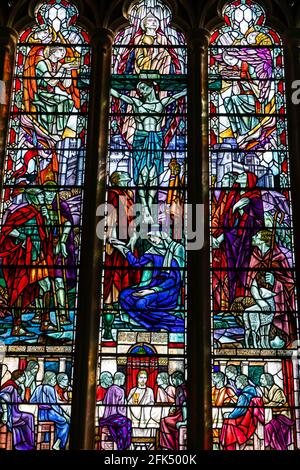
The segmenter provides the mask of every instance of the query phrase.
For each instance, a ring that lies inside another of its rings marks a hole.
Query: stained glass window
[[[160,0],[141,0],[129,6],[128,16],[129,26],[119,32],[114,39],[111,68],[112,73],[106,184],[107,226],[103,267],[96,421],[96,449],[117,449],[186,449],[186,329],[185,242],[182,227],[186,194],[186,47],[184,36],[171,25],[171,10]]]
[[[282,41],[278,33],[266,25],[266,14],[261,6],[250,0],[238,0],[226,4],[223,10],[225,25],[211,34],[209,57],[209,108],[211,259],[211,273],[212,371],[212,390],[213,448],[224,450],[290,450],[299,448],[299,386],[297,352],[298,329],[291,201],[284,69]]]
[[[35,9],[35,22],[20,34],[17,48],[8,136],[7,140],[1,210],[0,256],[0,336],[2,353],[0,400],[0,432],[1,448],[22,450],[31,449],[65,449],[68,445],[72,388],[72,374],[77,302],[78,272],[80,257],[81,226],[90,66],[89,36],[77,23],[78,11],[76,6],[65,0],[47,0],[39,3]]]

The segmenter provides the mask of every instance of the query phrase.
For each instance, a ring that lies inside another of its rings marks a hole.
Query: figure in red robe
[[[96,389],[96,402],[99,403],[103,403],[104,398],[108,389],[112,384],[113,386],[113,378],[112,374],[108,371],[105,371],[100,374],[99,384]]]
[[[38,188],[31,188],[26,190],[26,196],[28,204],[20,206],[13,212],[8,212],[0,237],[0,258],[2,258],[2,267],[8,293],[8,304],[12,311],[13,319],[12,336],[16,336],[25,335],[30,336],[33,334],[21,327],[22,321],[21,315],[39,295],[40,281],[54,275],[51,268],[54,264],[53,260],[54,256],[51,248],[52,244],[48,236],[41,211],[41,198],[44,192]]]
[[[115,238],[118,230],[122,224],[128,234],[127,229],[133,218],[130,214],[130,210],[134,202],[134,197],[133,193],[127,186],[131,178],[128,173],[119,171],[120,172],[113,172],[110,178],[112,186],[108,192],[108,203],[115,209],[109,217],[108,225],[111,229],[107,236]],[[128,263],[124,258],[120,252],[109,244],[106,246],[105,265],[108,269],[106,270],[104,282],[104,303],[108,305],[112,305],[117,303],[119,299],[119,293],[124,289],[139,282],[139,279],[136,272],[124,268],[128,267]],[[129,236],[127,239],[122,241],[129,242]]]
[[[160,428],[160,446],[165,449],[175,450],[179,450],[179,427],[186,425],[186,411],[187,391],[186,386],[184,382],[184,377],[183,373],[179,371],[175,371],[171,377],[172,384],[176,387],[175,400],[175,407],[170,410],[169,416],[162,418]]]
[[[228,303],[226,308],[230,307],[236,297],[244,296],[247,273],[251,255],[251,240],[253,235],[263,227],[264,223],[264,219],[263,204],[260,190],[255,188],[257,180],[256,175],[250,172],[244,172],[239,174],[235,181],[240,187],[234,186],[227,196],[225,206],[222,205],[222,213],[220,214],[219,231],[214,233],[213,247],[222,249],[221,262],[226,262],[223,267],[228,269],[227,274]]]
[[[212,280],[214,295],[214,311],[218,312],[228,308],[229,290],[228,292],[227,272],[223,269],[227,267],[227,259],[225,249],[224,250],[225,244],[220,242],[224,240],[224,222],[226,211],[228,208],[227,201],[232,199],[232,191],[239,188],[239,186],[235,181],[238,175],[232,172],[228,172],[223,177],[221,183],[221,190],[215,190],[212,194],[212,210],[211,214],[212,234],[213,262]]]
[[[236,379],[236,387],[241,389],[235,409],[227,416],[225,415],[220,437],[220,442],[222,446],[223,450],[235,450],[238,448],[242,449],[253,435],[257,429],[258,422],[264,424],[264,405],[261,397],[259,397],[255,387],[249,384],[247,375],[239,375]]]

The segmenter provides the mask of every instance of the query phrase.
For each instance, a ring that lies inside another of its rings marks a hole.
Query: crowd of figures
[[[77,264],[79,260],[80,228],[86,135],[86,116],[90,62],[88,36],[81,28],[74,25],[70,28],[70,22],[75,21],[78,15],[77,8],[65,1],[61,2],[50,2],[38,5],[35,11],[36,24],[25,29],[19,37],[14,82],[14,93],[12,103],[6,152],[4,185],[2,194],[0,246],[0,295],[1,299],[0,322],[0,332],[6,344],[32,343],[42,336],[45,343],[67,344],[72,337],[76,304]]]
[[[256,384],[246,375],[240,373],[236,365],[227,365],[224,372],[218,371],[212,373],[213,441],[215,449],[232,450],[244,450],[248,445],[248,449],[290,450],[293,443],[293,436],[295,419],[291,419],[292,411],[289,407],[288,400],[283,388],[276,383],[272,374],[265,372],[259,376]]]
[[[48,0],[37,5],[34,11],[35,22],[19,35],[5,162],[5,176],[1,209],[0,256],[0,334],[8,350],[26,346],[27,353],[38,345],[43,347],[72,348],[77,305],[83,191],[89,95],[90,59],[89,37],[82,27],[75,24],[79,13],[76,6],[66,0]],[[129,26],[118,33],[113,53],[106,201],[115,211],[105,219],[110,228],[106,234],[103,285],[102,319],[100,344],[115,348],[119,333],[139,331],[168,332],[163,345],[173,344],[177,355],[184,356],[185,316],[185,253],[182,226],[186,179],[186,47],[183,35],[170,26],[172,10],[159,0],[135,2],[130,9]],[[42,381],[30,396],[23,396],[22,387],[25,371],[12,371],[8,384],[3,384],[1,392],[2,422],[13,435],[14,448],[33,448],[40,422],[55,422],[55,442],[52,448],[65,448],[69,429],[70,410],[57,399],[54,390],[60,377],[47,370]],[[162,394],[148,388],[140,405],[144,412],[135,411],[138,391],[131,398],[128,392],[123,404],[132,412],[120,413],[113,422],[113,405],[103,401],[105,412],[101,419],[109,420],[109,429],[121,428],[127,436],[123,443],[118,430],[118,447],[130,448],[130,425],[134,436],[138,428],[144,432],[148,426],[147,407],[151,407]],[[174,408],[169,417],[165,406],[150,418],[160,433],[161,447],[178,449],[178,430],[183,419],[185,398],[184,377],[178,372],[170,381],[169,386],[174,388]],[[132,235],[122,238],[119,230],[124,218],[127,224],[132,221],[131,208],[140,203],[142,223],[147,226],[144,239],[139,239],[137,225]],[[125,379],[117,375],[112,386],[122,388]],[[143,391],[145,378],[141,372],[136,386]],[[38,405],[38,418],[29,408]],[[16,403],[9,405],[11,393]],[[113,388],[105,400],[111,400]]]
[[[222,181],[222,189],[214,192],[212,207],[212,251],[214,255],[213,272],[215,327],[215,340],[219,345],[227,341],[220,333],[221,325],[227,326],[226,339],[246,348],[286,348],[291,346],[296,337],[296,309],[291,236],[289,229],[290,219],[288,202],[283,195],[275,191],[264,191],[256,187],[257,177],[248,171],[238,174],[234,172],[224,174]],[[228,327],[230,321],[235,323]]]
[[[265,12],[259,4],[241,1],[224,6],[223,14],[229,25],[216,30],[212,36],[209,53],[210,151],[212,286],[215,348],[276,349],[292,348],[297,335],[291,204],[289,189],[289,168],[286,121],[275,116],[285,114],[284,76],[281,39],[275,31],[265,25]]]
[[[186,64],[184,37],[170,26],[171,12],[161,1],[137,2],[130,8],[129,19],[130,26],[120,31],[115,39],[113,50],[109,148],[107,163],[108,182],[107,189],[107,202],[114,211],[108,217],[108,228],[105,258],[103,339],[116,339],[116,333],[112,334],[108,325],[116,318],[121,321],[115,323],[116,328],[133,330],[138,327],[151,331],[166,330],[173,333],[184,333],[183,274],[185,263],[183,225],[183,214],[186,180],[186,98],[187,91],[185,82]],[[120,226],[127,227],[130,223],[133,230],[121,241],[117,239]],[[138,203],[141,217],[138,226],[133,224],[135,213],[131,210]]]
[[[66,449],[69,437],[70,417],[71,413],[70,404],[72,392],[69,375],[63,372],[56,373],[50,370],[45,370],[42,378],[38,380],[39,366],[38,362],[30,359],[24,369],[17,369],[10,373],[10,378],[4,381],[0,388],[0,423],[7,427],[7,432],[12,434],[12,448],[16,450],[32,450],[36,448],[39,430],[39,425],[43,423],[52,423],[54,427],[54,442],[52,446],[52,450],[59,450]],[[51,436],[47,435],[44,438],[44,442],[49,442]]]
[[[222,450],[290,450],[297,447],[298,419],[298,363],[289,358],[297,347],[299,335],[296,292],[291,194],[284,71],[283,41],[279,34],[267,24],[266,12],[260,4],[253,1],[236,0],[225,5],[222,13],[225,24],[211,34],[209,52],[209,117],[210,182],[211,278],[212,353],[213,357],[212,389],[213,447]]]
[[[185,374],[181,371],[185,353],[186,309],[186,293],[185,276],[186,266],[184,222],[185,218],[187,146],[186,129],[186,45],[183,35],[171,26],[172,11],[160,0],[139,1],[131,4],[128,13],[129,25],[116,35],[112,49],[110,119],[106,190],[107,211],[102,298],[102,314],[100,334],[100,383],[97,393],[98,422],[97,427],[98,449],[106,449],[106,438],[118,449],[162,449],[177,450],[186,448],[186,407],[186,395]],[[146,332],[145,365],[153,353],[159,357],[160,352],[168,356],[167,365],[173,353],[172,374],[156,369],[152,372],[145,366],[128,368],[125,374],[120,369],[113,375],[108,371],[115,368],[122,341],[139,344],[137,335]],[[110,352],[112,359],[111,368],[101,354],[102,348]]]
[[[104,280],[104,310],[122,310],[122,321],[128,326],[133,325],[156,331],[165,329],[171,332],[184,332],[184,315],[180,307],[182,303],[181,294],[183,286],[183,269],[185,265],[184,246],[181,239],[175,239],[174,219],[176,210],[179,214],[177,224],[182,228],[184,191],[184,178],[182,167],[174,157],[171,161],[164,161],[163,150],[166,144],[163,138],[162,125],[163,115],[168,107],[185,96],[186,90],[161,98],[155,87],[155,83],[148,73],[144,78],[140,77],[135,90],[128,95],[112,90],[112,95],[117,103],[123,101],[133,107],[133,139],[126,171],[118,169],[118,164],[109,176],[108,201],[112,210],[108,223],[108,242],[106,246],[105,262],[106,270]],[[140,206],[143,229],[134,226],[132,208],[137,202]],[[127,239],[122,241],[116,238],[121,225],[126,228],[131,224],[132,234],[126,234]],[[167,171],[169,186],[162,191],[157,189],[163,176]],[[104,323],[104,340],[111,336]],[[152,275],[147,267],[154,268]],[[130,176],[130,165],[134,174]],[[109,148],[114,149],[114,141]],[[166,217],[170,218],[167,224]]]
[[[154,430],[159,449],[179,450],[179,429],[187,426],[186,415],[186,402],[187,394],[184,375],[181,371],[175,371],[170,375],[166,372],[158,372],[153,388],[148,383],[148,374],[146,370],[139,370],[136,377],[136,386],[130,389],[127,395],[124,388],[126,380],[125,373],[117,372],[113,375],[108,371],[101,372],[100,383],[97,389],[97,403],[101,417],[98,424],[101,431],[107,426],[112,439],[118,450],[149,448],[146,443],[147,437],[151,437]],[[134,439],[137,444],[133,444]]]

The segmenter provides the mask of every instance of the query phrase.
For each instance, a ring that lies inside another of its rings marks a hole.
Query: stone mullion
[[[191,204],[204,204],[204,245],[201,250],[193,251],[188,251],[188,325],[187,340],[188,362],[188,391],[189,395],[188,408],[188,447],[192,450],[211,448],[211,432],[210,363],[210,307],[209,256],[209,211],[208,136],[207,77],[208,35],[206,30],[197,29],[192,31],[188,39],[189,56],[188,67],[188,173],[188,199]]]
[[[91,37],[92,53],[92,71],[88,129],[88,137],[84,191],[83,218],[83,226],[78,303],[77,334],[76,338],[74,372],[74,381],[70,445],[70,449],[79,449],[90,450],[94,449],[96,398],[96,385],[98,353],[101,283],[101,265],[103,249],[103,242],[96,237],[96,227],[97,223],[96,212],[98,205],[105,202],[105,166],[107,155],[110,72],[112,33],[106,29],[100,28],[95,30]]]

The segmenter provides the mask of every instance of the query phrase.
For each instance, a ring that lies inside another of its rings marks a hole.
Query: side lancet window
[[[224,450],[291,450],[299,448],[299,388],[297,346],[299,338],[298,315],[295,287],[295,267],[293,243],[293,231],[287,126],[284,66],[282,40],[277,32],[266,26],[266,13],[260,5],[250,0],[238,0],[224,5],[223,14],[226,25],[211,34],[209,57],[210,192],[211,258],[212,381],[213,448]]]
[[[39,449],[67,449],[68,443],[71,411],[73,360],[77,302],[78,272],[80,258],[81,220],[85,157],[90,65],[89,35],[77,24],[78,8],[67,0],[48,0],[37,4],[35,11],[35,22],[20,34],[17,48],[5,162],[1,209],[0,255],[0,336],[3,359],[1,366],[0,409],[0,436],[1,448],[22,450]]]
[[[128,11],[129,26],[116,35],[113,46],[106,194],[107,214],[107,233],[103,263],[100,336],[96,423],[96,446],[98,450],[123,449],[185,449],[187,429],[186,412],[186,272],[183,210],[186,197],[186,44],[183,35],[171,25],[171,10],[160,0],[142,0],[132,4]]]

